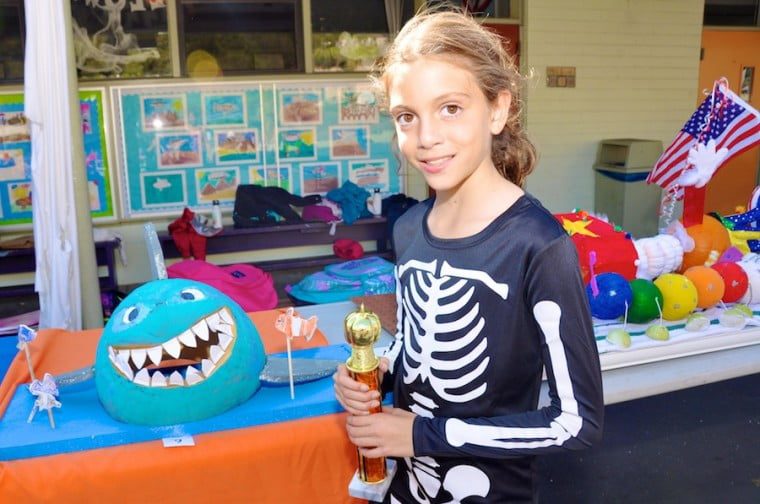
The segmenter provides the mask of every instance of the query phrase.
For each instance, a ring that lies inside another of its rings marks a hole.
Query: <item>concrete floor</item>
[[[601,445],[586,451],[544,456],[539,463],[541,473],[540,494],[542,503],[581,504],[612,503],[646,504],[655,503],[691,504],[760,503],[760,374],[613,405],[607,406],[604,439]],[[0,304],[0,318],[37,309],[37,299],[31,296]],[[289,304],[283,285],[296,282],[309,271],[277,272],[274,276],[282,307]]]
[[[760,374],[749,376],[642,399],[607,406],[603,443],[592,450],[543,457],[539,465],[543,475],[541,482],[541,502],[570,504],[621,503],[668,503],[679,504],[760,503]]]

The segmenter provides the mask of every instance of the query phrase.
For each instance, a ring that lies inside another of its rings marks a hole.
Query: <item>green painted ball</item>
[[[632,303],[628,310],[628,322],[635,323],[646,323],[659,317],[660,313],[657,303],[659,302],[659,306],[663,307],[663,296],[660,290],[653,282],[643,279],[635,279],[630,282],[632,293]]]

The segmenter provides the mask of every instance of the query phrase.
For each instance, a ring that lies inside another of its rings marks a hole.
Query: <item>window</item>
[[[71,0],[72,21],[77,70],[80,79],[90,79],[137,78],[171,76],[171,65],[166,8],[162,3],[143,0],[133,0],[121,3],[80,0]]]
[[[23,82],[24,56],[24,25],[25,27],[23,0],[0,0],[0,83]]]
[[[222,2],[207,0],[180,0],[178,4],[178,17],[180,36],[180,51],[182,75],[198,77],[225,75],[304,71],[303,56],[302,17],[300,0],[229,0]]]
[[[760,1],[756,0],[706,0],[704,10],[704,16],[703,25],[708,26],[758,26],[759,21],[758,12],[760,5]]]
[[[428,4],[434,7],[449,5],[456,8],[466,10],[476,16],[480,16],[487,17],[491,19],[519,19],[519,0],[429,0]]]
[[[355,0],[311,0],[312,52],[315,72],[338,71],[349,71],[364,72],[369,70],[376,59],[382,56],[390,41],[390,32],[397,31],[412,14],[413,4],[411,0],[388,2],[381,0],[362,0],[360,9]],[[389,25],[387,8],[390,8],[391,18],[395,20],[394,31]]]

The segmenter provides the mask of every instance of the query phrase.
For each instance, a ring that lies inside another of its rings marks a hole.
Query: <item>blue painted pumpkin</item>
[[[259,376],[266,360],[263,344],[254,325],[239,305],[216,289],[202,283],[180,279],[150,281],[136,289],[121,302],[105,327],[96,352],[95,379],[99,399],[108,413],[118,421],[146,425],[166,425],[196,421],[217,415],[247,400],[260,387]]]

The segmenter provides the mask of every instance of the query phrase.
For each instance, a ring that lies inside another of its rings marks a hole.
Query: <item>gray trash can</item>
[[[636,238],[654,235],[658,233],[658,213],[662,190],[657,185],[647,185],[645,179],[664,149],[661,141],[636,139],[609,139],[601,141],[596,162],[593,167],[595,171],[595,187],[594,212],[608,215],[611,222],[622,227],[624,231],[629,232]]]

